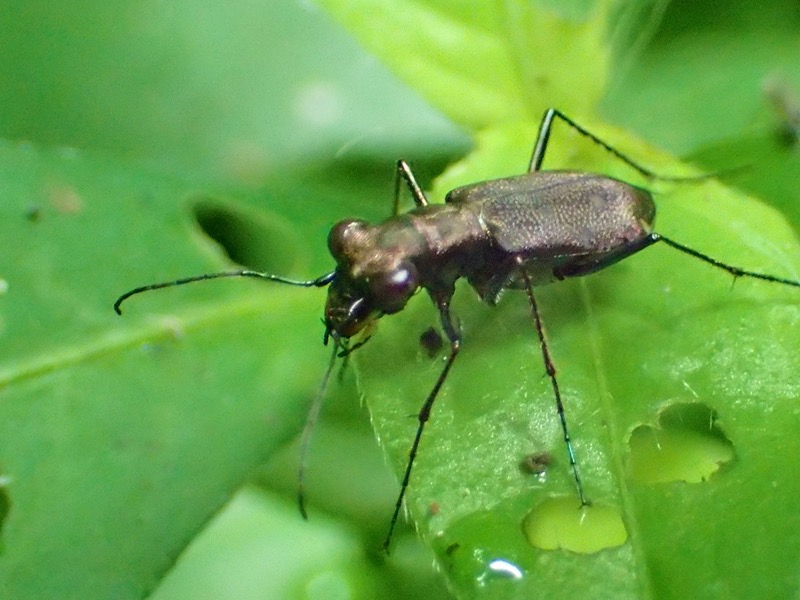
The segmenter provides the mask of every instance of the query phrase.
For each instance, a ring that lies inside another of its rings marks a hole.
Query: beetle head
[[[350,338],[384,315],[400,312],[419,286],[417,270],[413,263],[407,259],[402,247],[382,247],[381,240],[377,234],[379,228],[370,226],[362,220],[346,220],[335,224],[329,235],[329,248],[337,263],[337,269],[328,291],[325,313],[326,333],[344,338]]]

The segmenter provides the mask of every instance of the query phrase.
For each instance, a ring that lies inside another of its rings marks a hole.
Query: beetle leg
[[[563,439],[567,448],[569,462],[578,493],[581,506],[586,506],[590,504],[585,496],[570,435],[560,391],[556,375],[556,370],[547,344],[543,325],[530,278],[525,269],[521,259],[519,259],[521,276],[525,283],[525,288],[528,296],[535,328],[540,342],[540,346],[547,374],[551,382],[555,398],[557,410],[563,435]]]
[[[383,547],[387,553],[393,533],[409,483],[410,477],[424,428],[430,416],[433,404],[445,380],[460,349],[461,337],[451,318],[448,299],[437,301],[441,321],[444,331],[450,342],[450,352],[445,364],[436,382],[427,397],[418,415],[419,422],[414,440],[410,450],[407,464],[387,535],[384,542]]]
[[[553,120],[557,117],[577,131],[605,149],[649,179],[674,179],[669,177],[662,177],[643,167],[602,140],[581,126],[557,109],[549,108],[544,112],[529,166],[529,172],[540,171],[552,127]]]
[[[644,167],[618,150],[596,136],[581,126],[557,109],[549,107],[543,115],[529,165],[529,172],[540,171],[549,139],[553,121],[557,117],[577,131],[594,142],[641,174],[649,180],[680,181],[696,181],[714,177],[715,173],[684,177],[660,175]]]
[[[762,280],[796,287],[800,287],[800,281],[788,279],[766,274],[745,270],[719,261],[699,252],[656,233],[651,233],[649,237],[652,238],[652,243],[661,241],[673,248],[716,267],[726,271],[734,277],[734,279],[741,277],[753,278]]]
[[[409,165],[406,161],[401,159],[397,161],[395,179],[394,202],[392,215],[396,217],[399,213],[399,205],[400,197],[401,179],[404,180],[413,197],[415,204],[419,207],[423,207],[429,204],[427,199],[421,188],[418,184]]]

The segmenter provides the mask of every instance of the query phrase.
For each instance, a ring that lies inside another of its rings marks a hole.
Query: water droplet
[[[489,561],[486,566],[486,570],[481,573],[477,578],[477,584],[484,585],[492,578],[500,579],[517,580],[522,579],[523,573],[521,569],[516,565],[508,560],[496,558]]]

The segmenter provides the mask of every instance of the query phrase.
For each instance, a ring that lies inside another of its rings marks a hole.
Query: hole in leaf
[[[716,411],[701,403],[675,403],[660,411],[657,426],[641,425],[632,431],[629,442],[628,473],[636,483],[651,484],[678,481],[697,483],[705,481],[723,466],[734,459],[735,453],[733,444],[716,423],[717,418]]]
[[[584,554],[595,553],[607,548],[618,547],[627,541],[627,532],[618,509],[604,505],[580,506],[578,499],[572,495],[548,498],[536,506],[523,520],[523,532],[531,545],[546,550],[562,549]]]
[[[218,244],[230,260],[249,269],[278,274],[290,273],[297,261],[299,245],[297,237],[292,230],[290,225],[282,223],[274,216],[269,216],[254,210],[217,201],[211,198],[203,198],[195,202],[192,208],[194,218],[201,230]]]
[[[11,501],[8,492],[8,478],[4,476],[0,476],[0,534],[2,534],[5,523],[11,508]],[[0,538],[0,552],[2,552],[2,541]]]

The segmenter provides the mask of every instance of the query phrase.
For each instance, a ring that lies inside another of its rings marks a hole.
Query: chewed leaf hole
[[[573,496],[551,497],[543,501],[527,514],[523,521],[523,532],[529,543],[535,547],[546,550],[554,550],[561,549],[584,554],[595,553],[607,548],[619,547],[627,541],[627,532],[618,509],[605,505],[580,506],[577,497]]]
[[[652,484],[678,481],[697,483],[705,481],[726,464],[735,458],[734,446],[717,424],[716,411],[701,403],[678,403],[666,407],[660,412],[657,425],[641,425],[632,431],[629,442],[628,472],[633,481],[643,484]]]
[[[280,274],[290,273],[297,263],[300,245],[296,236],[289,225],[282,222],[276,217],[250,208],[229,204],[210,198],[202,198],[193,203],[192,210],[196,222],[202,232],[217,243],[228,258],[235,263],[254,270]]]
[[[0,476],[0,535],[2,535],[7,518],[11,509],[11,501],[8,492],[8,478],[4,476]],[[2,552],[2,539],[0,536],[0,554]]]

